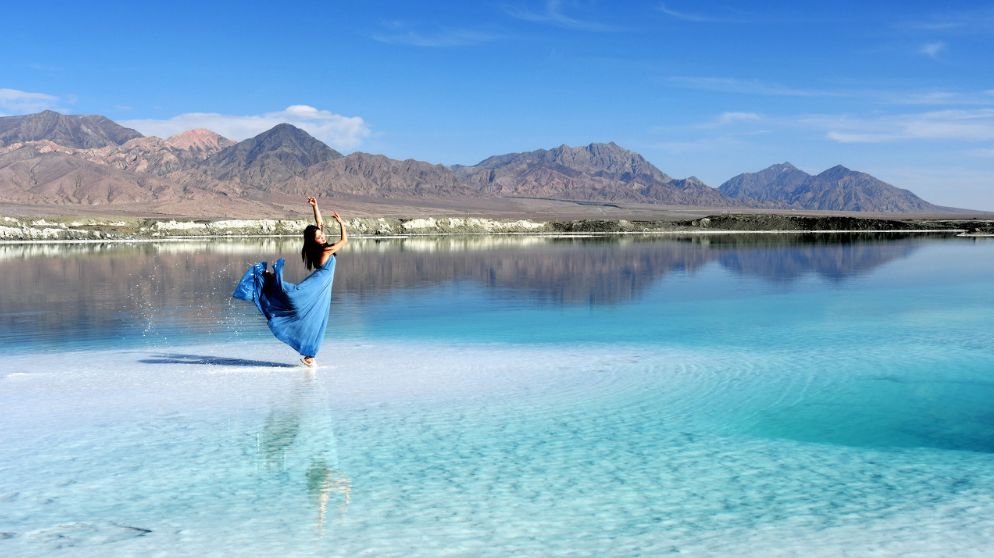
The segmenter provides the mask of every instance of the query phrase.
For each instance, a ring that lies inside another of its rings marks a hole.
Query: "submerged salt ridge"
[[[767,430],[765,421],[780,414],[783,425],[821,413],[826,421],[858,411],[866,402],[833,385],[872,389],[880,375],[900,375],[924,357],[952,365],[942,378],[907,376],[908,396],[943,386],[942,398],[890,419],[913,424],[914,413],[932,414],[930,428],[959,430],[964,438],[984,432],[984,422],[941,424],[945,406],[993,399],[976,377],[993,368],[990,354],[961,348],[915,350],[897,342],[870,356],[871,366],[860,368],[825,351],[812,350],[802,367],[795,355],[773,350],[694,350],[639,346],[594,347],[432,344],[368,341],[346,343],[315,373],[287,366],[283,348],[248,344],[178,346],[169,351],[105,351],[56,355],[40,370],[35,357],[14,357],[0,387],[6,419],[0,438],[0,499],[5,510],[0,551],[14,555],[122,556],[158,548],[173,554],[334,555],[436,556],[440,554],[625,556],[663,553],[771,555],[978,554],[994,540],[994,464],[989,453],[877,440],[803,439]],[[886,431],[891,426],[870,416],[856,427]]]

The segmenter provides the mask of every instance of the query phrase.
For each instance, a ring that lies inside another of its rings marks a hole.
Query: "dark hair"
[[[314,225],[308,225],[303,232],[304,244],[301,253],[302,258],[308,270],[314,269],[320,267],[321,258],[326,244],[318,243],[315,238],[317,231],[320,229]]]

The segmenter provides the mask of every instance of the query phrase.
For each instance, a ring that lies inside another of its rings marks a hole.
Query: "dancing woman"
[[[321,215],[316,198],[310,196],[307,203],[312,207],[315,223],[306,227],[303,233],[304,241],[301,256],[308,270],[314,271],[297,285],[283,280],[284,259],[280,259],[275,262],[271,271],[267,269],[267,262],[260,262],[251,266],[241,279],[232,296],[239,299],[254,302],[266,319],[270,329],[277,338],[297,350],[301,355],[300,362],[309,367],[316,367],[315,358],[324,336],[328,321],[337,252],[349,242],[344,222],[336,211],[331,215],[340,227],[340,240],[330,244],[326,242]]]

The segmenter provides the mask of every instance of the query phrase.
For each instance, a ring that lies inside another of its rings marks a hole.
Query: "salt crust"
[[[984,556],[994,541],[994,470],[987,455],[926,449],[878,450],[724,434],[709,421],[734,392],[747,390],[754,375],[789,364],[773,355],[616,347],[563,347],[463,346],[357,341],[339,343],[314,375],[290,364],[293,356],[275,344],[240,343],[94,352],[12,356],[0,384],[6,426],[0,434],[0,498],[5,507],[0,551],[7,555],[212,554],[323,556],[436,556],[444,553],[477,556],[628,556],[675,553],[694,556]],[[313,418],[331,419],[317,434],[333,432],[335,486],[351,486],[350,505],[332,489],[326,526],[318,529],[315,497],[307,488],[315,432]]]

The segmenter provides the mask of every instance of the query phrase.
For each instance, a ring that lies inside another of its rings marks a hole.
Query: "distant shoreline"
[[[909,229],[903,230],[756,230],[749,231],[733,230],[687,230],[636,232],[536,233],[519,232],[513,233],[461,233],[457,232],[401,234],[388,236],[368,235],[352,235],[352,239],[399,240],[414,238],[428,238],[458,236],[510,236],[550,238],[570,238],[574,239],[619,236],[631,236],[742,235],[865,234],[955,234],[962,237],[994,237],[994,233],[972,233],[964,229]],[[0,245],[23,244],[95,244],[118,243],[122,244],[137,243],[173,243],[194,242],[211,240],[296,239],[300,235],[282,234],[277,235],[178,236],[157,238],[124,238],[50,239],[0,240]]]
[[[525,235],[575,237],[580,236],[636,235],[807,233],[811,234],[876,233],[944,233],[981,236],[994,235],[994,218],[912,219],[814,215],[754,214],[722,214],[682,220],[661,220],[591,219],[564,220],[504,219],[453,217],[421,217],[409,219],[390,217],[360,217],[345,220],[350,233],[358,237],[383,238],[460,235]],[[26,218],[0,217],[0,242],[61,241],[125,242],[191,240],[226,238],[267,238],[296,237],[310,221],[299,219],[194,219],[85,218],[75,217],[53,218]]]

